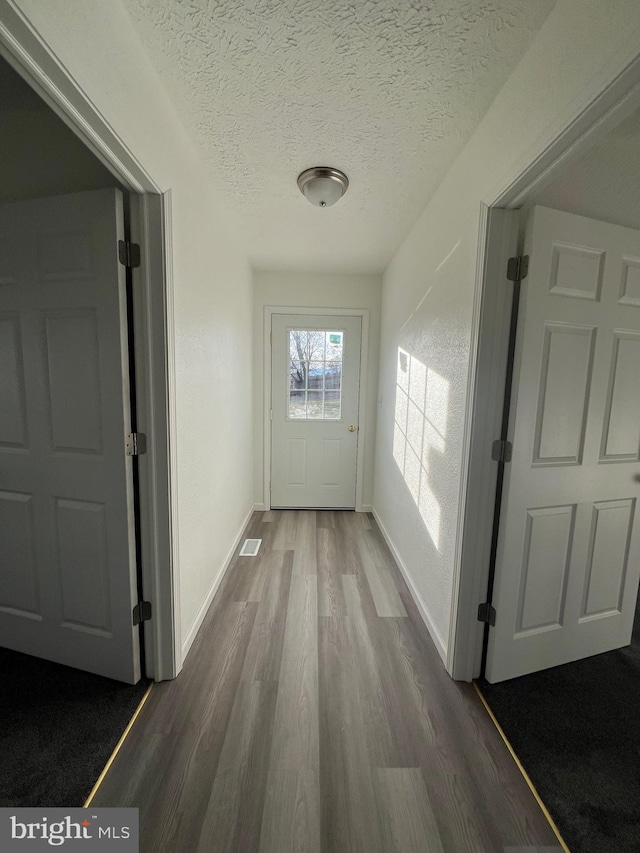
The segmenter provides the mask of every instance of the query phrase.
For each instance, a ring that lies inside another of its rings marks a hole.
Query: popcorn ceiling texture
[[[257,268],[375,272],[384,268],[555,3],[549,0],[340,0],[124,0],[128,13],[185,124],[201,146],[226,206],[239,215],[251,260]],[[312,165],[333,165],[346,171],[352,185],[341,203],[329,210],[315,209],[304,200],[295,183],[298,172]]]

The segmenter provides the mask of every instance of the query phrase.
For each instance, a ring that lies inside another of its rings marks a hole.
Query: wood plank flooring
[[[264,539],[258,557],[234,557],[178,679],[157,684],[92,803],[96,806],[139,806],[142,853],[209,851],[224,853],[490,853],[535,849],[560,850],[555,836],[470,684],[451,682],[373,518],[351,512],[273,511],[254,514],[245,535]]]

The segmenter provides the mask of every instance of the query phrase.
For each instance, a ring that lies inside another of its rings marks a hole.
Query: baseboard
[[[254,503],[253,508],[254,511],[259,511],[263,512],[266,511],[266,507],[263,501],[262,503]]]
[[[233,544],[223,562],[213,581],[205,599],[182,645],[182,659],[184,661],[195,639],[225,573],[244,535],[246,528],[250,521],[254,511],[254,505],[252,505],[242,524]]]
[[[369,513],[373,512],[373,506],[369,504],[362,504],[359,510],[358,511],[362,512]]]
[[[412,597],[435,645],[446,667],[447,657],[447,652],[446,645],[444,641],[436,627],[432,617],[426,605],[418,592],[405,564],[377,512],[374,506],[372,509],[372,513],[385,540],[406,582]]]

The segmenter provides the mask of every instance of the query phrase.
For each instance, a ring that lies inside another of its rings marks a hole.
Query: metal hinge
[[[493,442],[492,447],[492,460],[499,462],[507,463],[511,461],[513,448],[512,443],[507,440],[499,439]]]
[[[145,621],[149,621],[152,617],[152,611],[151,602],[145,600],[138,602],[133,609],[133,626],[137,625]]]
[[[126,442],[126,456],[139,456],[145,454],[147,449],[146,435],[143,433],[131,433],[127,435]]]
[[[529,259],[529,255],[524,255],[522,256],[515,256],[508,259],[507,272],[507,280],[514,282],[519,282],[526,278],[528,273]]]
[[[141,260],[141,256],[140,245],[129,241],[120,240],[118,243],[119,259],[120,263],[126,267],[131,268],[136,268],[140,266]]]
[[[491,626],[495,626],[496,622],[496,610],[490,603],[486,602],[478,605],[478,621],[488,624]]]

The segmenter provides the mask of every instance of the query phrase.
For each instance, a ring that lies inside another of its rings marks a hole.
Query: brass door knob
[[[356,431],[356,426],[354,425],[350,425],[348,428],[349,432],[353,433],[354,432]]]

